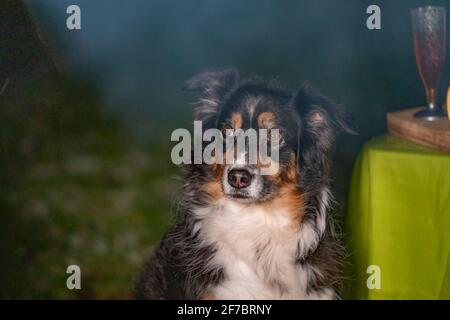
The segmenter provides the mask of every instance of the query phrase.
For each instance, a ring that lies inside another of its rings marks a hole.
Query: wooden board
[[[416,112],[424,108],[413,108],[387,114],[387,122],[388,132],[392,135],[398,137],[445,152],[450,153],[450,121],[447,117],[434,121],[430,121],[422,120],[413,116]]]

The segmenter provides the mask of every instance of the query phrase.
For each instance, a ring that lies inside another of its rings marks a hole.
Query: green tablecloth
[[[363,299],[450,299],[450,155],[442,153],[390,136],[382,136],[366,143],[355,165],[351,183],[345,229],[350,251],[353,271],[350,277],[351,289],[348,298]],[[369,276],[366,269],[370,265],[380,266],[381,276],[381,289],[369,290],[366,283]]]

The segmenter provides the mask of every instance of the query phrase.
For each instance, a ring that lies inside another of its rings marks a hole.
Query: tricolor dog
[[[235,163],[190,164],[185,166],[183,193],[179,220],[164,237],[146,265],[136,285],[136,297],[145,299],[337,299],[336,286],[339,279],[339,268],[343,250],[336,236],[328,213],[332,199],[329,183],[330,162],[329,155],[337,133],[343,130],[348,131],[338,107],[329,99],[315,93],[306,86],[295,92],[288,91],[276,81],[267,81],[255,76],[243,78],[235,69],[222,71],[202,73],[187,82],[186,88],[198,95],[195,120],[202,121],[203,129],[214,128],[227,132],[231,129],[278,129],[278,170],[274,174],[260,175],[261,165],[243,162]]]

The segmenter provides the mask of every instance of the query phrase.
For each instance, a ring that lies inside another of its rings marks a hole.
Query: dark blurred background
[[[351,125],[359,132],[359,136],[340,136],[334,154],[333,187],[338,203],[335,214],[340,218],[344,215],[348,183],[353,163],[363,143],[372,137],[386,133],[386,112],[425,104],[424,91],[417,72],[413,55],[409,10],[424,4],[446,5],[449,1],[392,0],[386,1],[340,0],[298,0],[292,1],[258,0],[179,1],[169,0],[27,0],[1,0],[0,9],[0,298],[129,298],[134,278],[154,244],[168,226],[175,211],[180,182],[177,178],[178,169],[170,162],[170,132],[179,127],[191,128],[192,97],[179,90],[186,79],[203,70],[237,66],[243,74],[256,73],[268,77],[277,77],[294,91],[305,79],[344,106],[348,113]],[[66,287],[66,269],[69,264],[78,264],[82,271],[82,290],[69,291]],[[66,8],[71,4],[80,5],[82,30],[66,29]],[[381,6],[381,30],[368,30],[366,9],[371,3]],[[441,80],[438,100],[442,103],[445,89],[450,83],[450,63],[446,63]]]

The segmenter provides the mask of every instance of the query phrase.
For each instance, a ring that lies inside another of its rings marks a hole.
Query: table
[[[373,139],[366,143],[358,157],[352,176],[344,231],[347,239],[352,271],[347,286],[346,298],[361,299],[450,299],[450,155],[436,151],[390,136],[381,136]],[[379,266],[381,289],[368,289],[367,280],[369,276],[366,269],[371,265]]]

